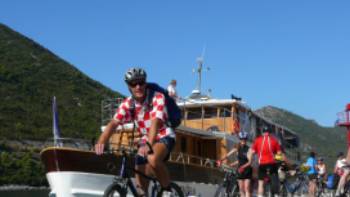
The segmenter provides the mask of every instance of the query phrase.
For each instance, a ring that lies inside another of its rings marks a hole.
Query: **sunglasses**
[[[127,84],[131,87],[136,87],[137,85],[141,86],[145,85],[145,81],[138,81],[134,82],[131,82]]]

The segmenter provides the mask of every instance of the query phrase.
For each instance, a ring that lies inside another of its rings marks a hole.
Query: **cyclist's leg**
[[[163,188],[169,187],[170,183],[170,177],[165,161],[168,159],[170,152],[174,146],[175,142],[174,139],[168,137],[164,137],[166,138],[163,138],[152,146],[154,152],[153,154],[148,156],[148,160],[150,165],[154,170],[156,176],[159,182]]]
[[[146,179],[140,175],[136,173],[135,174],[135,179],[137,190],[139,194],[144,194],[148,192],[149,180]],[[147,159],[141,155],[140,151],[136,156],[135,159],[135,169],[145,174],[149,174],[147,168]]]
[[[258,180],[258,190],[257,195],[258,193],[257,197],[263,197],[264,195],[264,180]]]
[[[344,172],[341,177],[339,181],[338,186],[336,191],[336,195],[342,194],[344,189],[344,186],[346,182],[347,178],[350,173],[350,170],[348,169],[344,169]]]
[[[252,173],[252,169],[253,168],[249,167],[247,168],[243,171],[243,172],[241,177],[243,181],[243,190],[245,194],[246,197],[251,197],[251,185]]]
[[[264,179],[267,175],[266,166],[262,165],[259,165],[258,170],[258,192],[257,190],[258,197],[262,197],[264,194]]]
[[[310,176],[309,174],[309,179],[308,190],[309,196],[315,196],[316,186],[317,175],[315,174],[311,174]]]
[[[278,195],[279,193],[280,185],[279,187],[280,183],[278,176],[278,165],[276,164],[271,164],[270,167],[270,173],[271,187],[271,191],[273,195]]]
[[[240,194],[241,197],[245,197],[245,193],[246,191],[245,190],[244,179],[238,179],[239,190]]]
[[[247,197],[251,197],[251,179],[244,179],[245,196]]]

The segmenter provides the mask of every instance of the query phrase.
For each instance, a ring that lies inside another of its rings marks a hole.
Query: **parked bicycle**
[[[308,187],[309,181],[308,176],[304,173],[306,172],[304,169],[296,168],[296,179],[288,184],[289,192],[290,194],[291,192],[291,196],[298,195],[296,196],[301,196],[301,195],[309,193],[308,192]]]
[[[141,196],[137,192],[136,188],[131,178],[131,172],[136,173],[149,180],[152,184],[151,193],[151,197],[162,197],[164,192],[168,194],[165,196],[184,197],[184,195],[180,187],[176,183],[172,182],[170,183],[170,187],[168,191],[162,189],[159,182],[156,178],[149,176],[137,170],[133,167],[127,167],[127,161],[128,155],[133,156],[135,155],[135,151],[128,151],[124,148],[121,149],[121,167],[119,176],[116,176],[112,184],[108,186],[104,193],[104,197],[113,197],[118,194],[118,196],[122,197],[126,197],[128,192],[131,192],[133,196],[137,197]]]
[[[230,168],[231,167],[222,166],[222,167],[225,172],[225,176],[223,181],[219,186],[216,191],[214,197],[238,197],[239,195],[239,188],[237,180],[237,175],[234,169]]]
[[[325,196],[327,193],[327,187],[322,176],[318,175],[316,181],[316,197],[318,197]]]

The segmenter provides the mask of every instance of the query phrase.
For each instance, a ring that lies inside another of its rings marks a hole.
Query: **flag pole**
[[[56,101],[56,97],[54,95],[53,100],[52,106],[53,116],[53,130],[54,142],[54,146],[62,146],[61,142],[60,141],[60,133],[59,124],[58,113]]]

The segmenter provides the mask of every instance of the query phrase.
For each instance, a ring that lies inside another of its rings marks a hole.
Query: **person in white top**
[[[177,92],[176,89],[177,81],[173,79],[172,81],[171,79],[171,81],[168,87],[167,86],[167,90],[169,94],[169,96],[170,96],[174,98],[176,101],[178,98]]]
[[[336,192],[335,196],[340,196],[344,191],[344,186],[348,176],[350,174],[350,170],[344,154],[345,153],[342,152],[338,153],[338,159],[335,166],[334,172],[338,175],[340,176],[340,178]]]
[[[326,181],[327,180],[327,176],[326,165],[324,162],[324,159],[321,157],[320,156],[317,160],[316,168],[319,176],[323,181]]]

